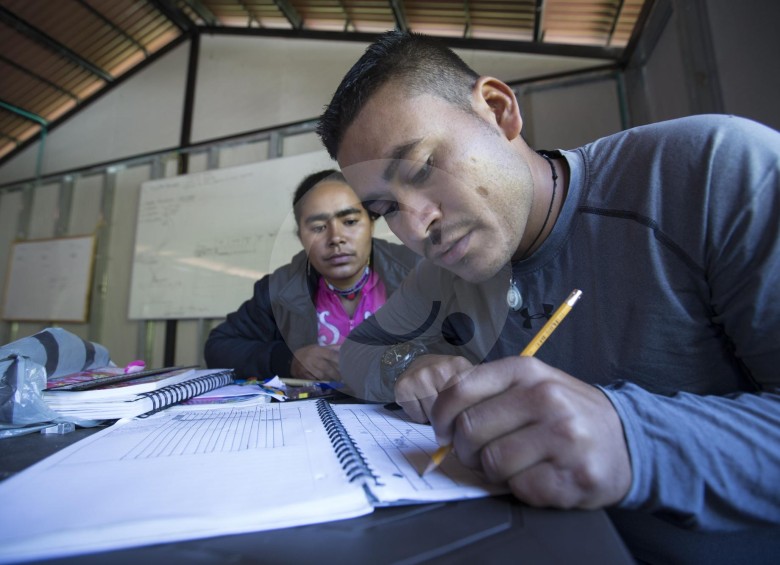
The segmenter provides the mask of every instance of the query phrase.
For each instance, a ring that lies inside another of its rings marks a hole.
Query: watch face
[[[427,352],[426,347],[422,344],[416,342],[410,341],[388,347],[383,354],[381,359],[382,371],[383,376],[390,379],[395,382],[399,377],[414,360],[419,355]]]
[[[410,350],[410,344],[406,342],[389,347],[385,352],[382,358],[382,363],[389,366],[393,366],[403,361],[408,357]]]

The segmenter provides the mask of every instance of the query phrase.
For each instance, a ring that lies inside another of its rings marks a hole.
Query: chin
[[[347,280],[356,275],[358,270],[351,267],[344,267],[340,268],[334,269],[329,269],[321,273],[328,279],[329,282],[338,285],[344,280]]]
[[[495,276],[501,268],[501,265],[494,268],[492,266],[480,265],[472,265],[464,264],[450,270],[455,274],[467,282],[477,284],[488,280]]]
[[[486,273],[481,269],[476,268],[466,265],[458,265],[458,267],[447,269],[457,275],[465,281],[471,283],[477,284],[486,281],[496,273]]]
[[[469,272],[455,272],[458,276],[467,282],[474,284],[478,284],[487,280],[492,276],[476,272],[471,271]]]

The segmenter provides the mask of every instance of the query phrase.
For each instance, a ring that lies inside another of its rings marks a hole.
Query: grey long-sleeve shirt
[[[662,521],[690,530],[724,531],[780,525],[780,329],[780,133],[742,118],[712,115],[691,117],[635,128],[562,153],[571,169],[567,198],[551,235],[531,258],[511,265],[488,282],[474,286],[425,261],[368,324],[363,324],[341,349],[346,382],[363,398],[392,400],[392,386],[378,376],[379,356],[400,335],[414,335],[435,350],[464,355],[474,363],[517,354],[574,287],[584,292],[576,308],[537,353],[538,358],[604,390],[620,414],[631,457],[634,484],[619,507],[640,510],[648,521],[633,531],[652,538],[653,524]],[[508,309],[505,299],[510,268],[523,297],[523,306],[517,313]],[[697,534],[675,542],[680,548],[693,538],[702,548],[722,547]],[[771,536],[761,534],[763,540],[780,539],[780,528]]]

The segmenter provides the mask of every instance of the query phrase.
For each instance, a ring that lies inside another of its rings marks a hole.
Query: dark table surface
[[[475,500],[381,508],[367,516],[301,527],[172,543],[46,561],[50,563],[76,564],[201,563],[482,563],[631,563],[632,559],[603,511],[559,511],[535,509],[522,505],[509,495]],[[68,434],[58,435],[35,433],[0,440],[0,477],[6,479],[47,456],[103,428],[80,428]]]

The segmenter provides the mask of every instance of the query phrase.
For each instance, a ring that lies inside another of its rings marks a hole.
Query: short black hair
[[[382,86],[393,80],[402,80],[410,95],[429,93],[445,99],[470,113],[474,113],[471,104],[471,93],[479,75],[443,43],[432,37],[414,33],[394,30],[382,34],[366,51],[346,74],[320,118],[317,128],[317,132],[331,157],[335,160],[345,131],[372,95]]]
[[[335,169],[326,169],[311,174],[304,178],[299,184],[293,196],[293,208],[296,225],[300,228],[300,217],[301,213],[299,203],[301,200],[309,191],[322,182],[327,181],[340,182],[348,186],[350,186],[342,173]],[[379,216],[371,212],[367,212],[371,221],[376,220]]]
[[[343,174],[335,169],[326,169],[311,174],[304,178],[299,184],[293,196],[293,206],[296,224],[299,224],[300,218],[300,208],[298,205],[301,199],[315,186],[324,180],[340,182],[348,184]]]

